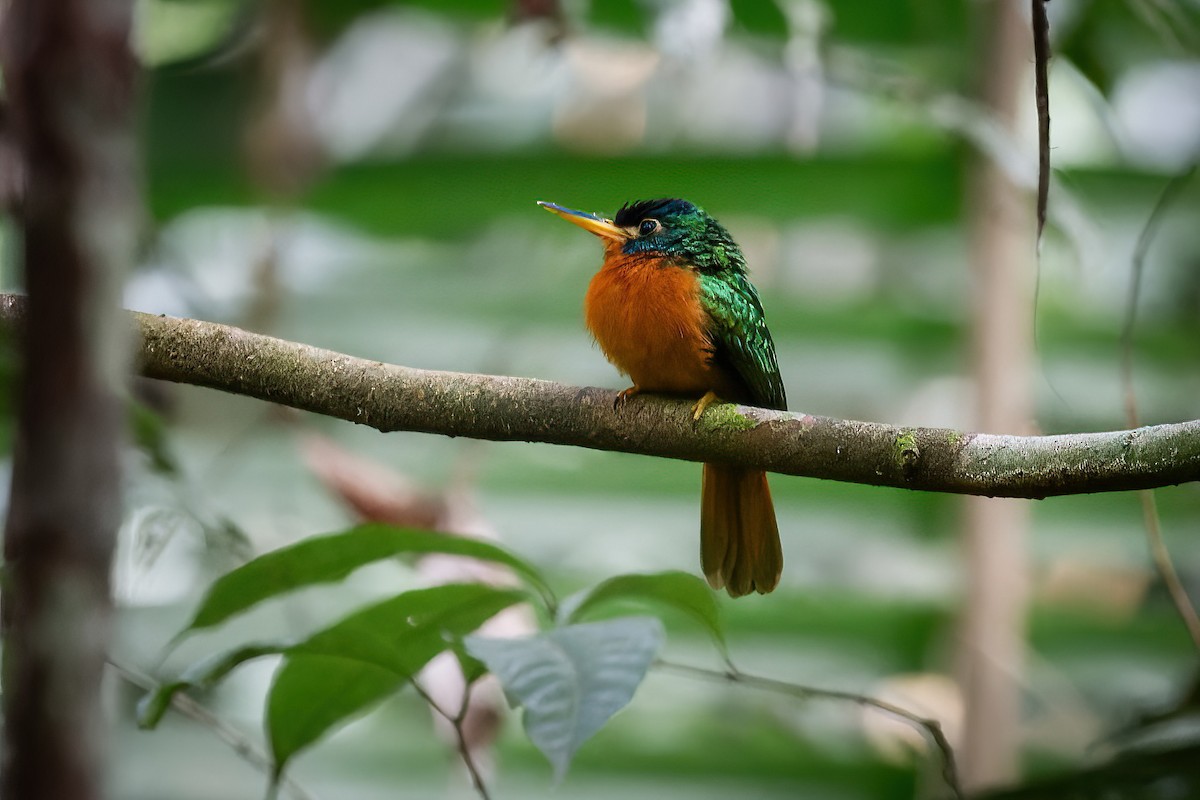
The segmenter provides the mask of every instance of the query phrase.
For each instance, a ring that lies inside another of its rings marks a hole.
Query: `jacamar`
[[[610,219],[540,201],[543,207],[603,239],[604,263],[590,282],[584,304],[586,324],[609,361],[634,382],[617,396],[618,405],[640,391],[701,396],[692,411],[696,421],[715,398],[783,411],[786,401],[773,342],[756,289],[747,278],[745,257],[726,229],[697,205],[673,197],[626,204]],[[703,468],[701,508],[701,565],[709,584],[736,597],[755,591],[766,594],[776,587],[782,570],[782,551],[769,487],[763,471],[706,462]]]

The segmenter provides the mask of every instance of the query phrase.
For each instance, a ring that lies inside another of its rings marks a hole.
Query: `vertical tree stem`
[[[965,700],[964,740],[961,747],[963,784],[968,791],[1013,780],[1018,775],[1021,678],[1023,670],[1028,565],[1026,544],[1030,508],[1025,502],[969,497],[966,509],[967,590],[959,657],[960,678]],[[1025,434],[1032,418],[1030,379],[1031,368],[1035,222],[1024,194],[992,160],[981,154],[973,165],[967,205],[974,284],[974,366],[977,397],[976,423],[982,429]],[[984,6],[982,32],[986,38],[980,101],[1007,131],[1014,132],[1020,104],[1028,101],[1028,68],[1031,60],[1030,26],[1012,0],[994,0]]]
[[[1,56],[13,134],[27,180],[17,211],[29,312],[21,347],[23,365],[9,513],[5,530],[3,600],[5,724],[1,792],[7,800],[54,798],[90,799],[103,796],[103,743],[107,735],[99,697],[111,618],[109,569],[120,512],[118,456],[122,414],[117,392],[126,369],[117,277],[133,256],[136,185],[132,138],[136,69],[129,47],[130,0],[12,0],[5,9]]]

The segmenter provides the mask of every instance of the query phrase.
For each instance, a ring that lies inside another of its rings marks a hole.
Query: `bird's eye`
[[[638,229],[639,235],[644,236],[648,236],[655,233],[661,229],[661,225],[657,220],[651,219],[646,219],[641,222]]]

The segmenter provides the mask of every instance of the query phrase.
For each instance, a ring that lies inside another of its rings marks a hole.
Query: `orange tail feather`
[[[703,470],[701,509],[701,564],[706,577],[713,589],[725,588],[731,597],[737,597],[756,591],[764,594],[773,590],[779,581],[782,569],[782,551],[774,509],[765,472],[705,463]]]

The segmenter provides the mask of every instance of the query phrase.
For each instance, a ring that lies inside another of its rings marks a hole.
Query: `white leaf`
[[[544,753],[554,768],[556,779],[561,779],[577,749],[631,700],[665,638],[661,622],[650,617],[628,617],[600,622],[568,625],[532,637],[496,639],[470,635],[466,640],[467,650],[499,678],[511,705],[524,707],[524,727],[531,741]]]

